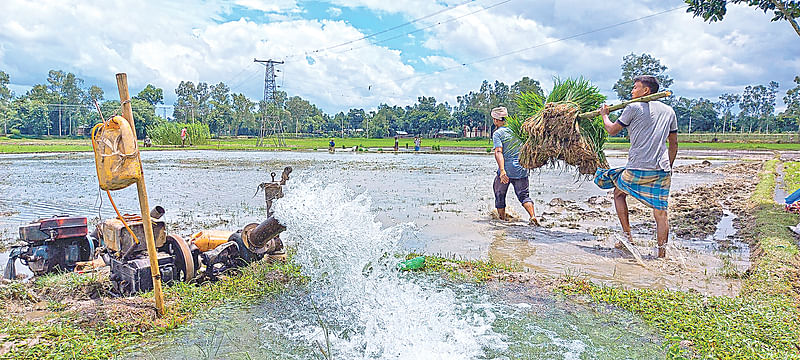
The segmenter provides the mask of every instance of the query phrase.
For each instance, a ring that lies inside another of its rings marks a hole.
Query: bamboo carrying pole
[[[664,91],[630,100],[625,101],[619,104],[609,106],[609,111],[615,111],[623,108],[632,103],[639,102],[647,102],[670,96],[672,95],[671,91]],[[579,114],[578,117],[583,118],[593,118],[600,115],[600,109],[596,110]]]
[[[142,170],[142,177],[136,182],[145,238],[150,265],[154,294],[156,308],[159,316],[164,315],[165,311],[162,292],[161,279],[151,220],[150,215],[150,211],[144,177]],[[120,100],[122,105],[123,117],[129,122],[135,138],[136,130],[131,105],[126,73],[117,73],[116,77]]]

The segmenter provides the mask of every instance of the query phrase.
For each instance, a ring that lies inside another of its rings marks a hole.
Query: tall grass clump
[[[187,144],[198,145],[205,145],[209,143],[210,131],[207,124],[193,123],[193,124],[162,121],[146,128],[147,134],[156,145],[181,145],[181,139],[180,134],[183,127],[187,127]]]

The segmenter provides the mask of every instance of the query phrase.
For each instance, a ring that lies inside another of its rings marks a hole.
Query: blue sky
[[[372,109],[382,103],[410,105],[420,96],[435,96],[437,100],[456,103],[456,96],[478,89],[482,80],[500,80],[509,85],[526,75],[536,79],[547,89],[551,86],[553,77],[584,76],[592,80],[610,99],[616,99],[611,88],[620,74],[621,58],[628,53],[649,53],[662,61],[675,82],[672,88],[678,96],[715,98],[723,92],[741,92],[745,86],[778,81],[781,85],[779,100],[800,72],[800,39],[786,22],[772,23],[769,16],[745,6],[731,6],[724,22],[709,24],[684,12],[682,0],[626,0],[603,2],[581,0],[537,1],[511,0],[335,0],[329,1],[259,0],[139,2],[62,0],[46,3],[17,0],[0,2],[0,70],[10,73],[13,90],[19,95],[38,83],[44,83],[49,69],[69,71],[105,90],[107,98],[115,98],[114,73],[127,72],[134,93],[149,83],[164,89],[166,104],[172,104],[179,81],[217,83],[223,80],[233,90],[258,100],[263,94],[263,66],[253,63],[253,58],[285,60],[277,81],[283,91],[308,99],[330,113],[356,108]],[[648,18],[615,26],[642,17]]]

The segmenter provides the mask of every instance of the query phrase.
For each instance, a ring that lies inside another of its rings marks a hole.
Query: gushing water
[[[371,199],[365,194],[356,194],[342,185],[295,179],[285,190],[286,196],[275,203],[275,217],[288,228],[282,236],[285,242],[297,244],[296,260],[302,267],[303,274],[310,278],[311,300],[320,316],[318,323],[301,324],[315,329],[295,334],[307,340],[326,344],[321,327],[325,325],[333,329],[327,339],[336,358],[428,358],[433,359],[476,358],[487,348],[499,349],[505,346],[501,337],[493,331],[491,325],[495,318],[490,304],[460,301],[456,293],[429,281],[415,281],[396,270],[397,257],[403,240],[413,236],[414,230],[412,223],[382,229],[371,210]],[[299,328],[298,324],[280,324]]]

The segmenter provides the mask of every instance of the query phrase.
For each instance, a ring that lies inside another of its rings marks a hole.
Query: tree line
[[[104,100],[104,91],[96,85],[86,86],[84,80],[71,73],[58,70],[50,70],[45,84],[36,84],[23,95],[15,96],[8,86],[11,77],[6,73],[0,70],[0,130],[5,134],[13,133],[40,136],[46,135],[57,136],[74,136],[82,133],[86,135],[91,126],[100,122],[100,116],[96,110],[95,100],[99,106],[105,118],[121,113],[119,101],[111,100]],[[163,102],[162,90],[149,85],[130,101],[136,121],[137,134],[145,134],[145,128],[159,120],[155,113],[155,105]]]
[[[525,92],[544,93],[539,81],[527,76],[510,85],[501,82],[484,80],[479,88],[457,97],[455,103],[440,102],[431,96],[419,96],[414,104],[406,106],[382,104],[373,110],[354,108],[334,114],[327,114],[309,100],[278,91],[273,104],[253,100],[241,93],[233,93],[226,83],[211,84],[203,82],[182,81],[175,90],[176,98],[171,119],[156,115],[156,106],[163,103],[163,90],[148,83],[131,101],[138,134],[143,138],[148,127],[167,121],[206,124],[212,134],[219,136],[258,135],[265,118],[271,124],[279,119],[285,133],[322,136],[366,136],[374,138],[395,136],[399,131],[431,137],[444,129],[461,134],[465,128],[490,131],[492,124],[489,112],[496,106],[507,106],[511,115],[516,114],[516,97]],[[0,70],[0,121],[3,133],[14,132],[29,135],[73,136],[83,132],[100,121],[94,105],[96,99],[105,118],[119,112],[119,101],[105,100],[103,90],[96,85],[86,86],[84,81],[74,74],[58,70],[50,70],[45,84],[36,84],[24,94],[16,97],[8,87],[10,76]],[[779,83],[774,81],[764,85],[748,85],[739,93],[723,93],[716,99],[692,98],[673,96],[664,100],[675,109],[681,132],[774,132],[797,131],[800,117],[800,75],[794,78],[795,87],[788,90],[782,98],[787,110],[776,113]],[[663,88],[668,89],[674,81],[668,74],[668,68],[649,54],[629,54],[623,58],[620,77],[613,88],[620,100],[629,99],[634,77],[640,74],[651,74],[658,78]]]

